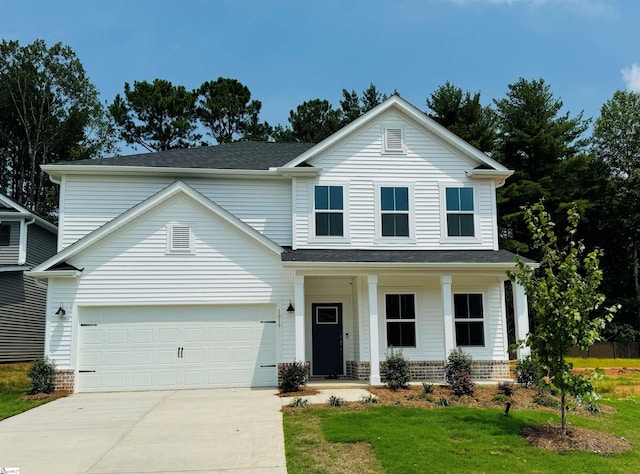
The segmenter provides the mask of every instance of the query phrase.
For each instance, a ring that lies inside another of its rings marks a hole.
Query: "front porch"
[[[401,350],[408,360],[413,381],[442,382],[444,378],[444,366],[449,352],[459,346],[473,357],[473,377],[477,380],[501,380],[510,378],[504,280],[506,276],[504,271],[473,270],[444,272],[389,269],[366,273],[347,273],[344,268],[296,269],[294,278],[293,325],[295,341],[292,359],[308,363],[311,383],[354,381],[376,385],[381,384],[381,365],[390,347]],[[526,296],[522,287],[513,285],[516,339],[523,339],[528,331]],[[464,304],[471,308],[472,315],[460,308]]]

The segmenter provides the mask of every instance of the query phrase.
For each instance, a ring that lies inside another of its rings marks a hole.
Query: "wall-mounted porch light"
[[[61,303],[59,308],[56,312],[55,314],[58,316],[63,317],[66,315],[66,311],[65,310],[62,303]]]
[[[295,308],[293,306],[291,300],[286,310],[286,312],[291,313],[295,312]]]

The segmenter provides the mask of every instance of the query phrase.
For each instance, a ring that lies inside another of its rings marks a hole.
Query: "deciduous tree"
[[[598,339],[607,322],[611,320],[617,307],[602,308],[605,298],[598,290],[603,275],[598,263],[603,251],[597,249],[586,253],[585,245],[575,237],[580,217],[576,207],[570,208],[567,215],[568,223],[564,242],[560,242],[555,233],[554,226],[542,203],[536,203],[525,211],[525,220],[532,237],[532,241],[541,251],[540,269],[534,269],[521,258],[517,257],[518,272],[509,274],[510,279],[522,285],[525,289],[536,323],[536,331],[529,334],[526,341],[536,359],[545,367],[550,383],[560,391],[562,432],[566,435],[566,395],[582,397],[593,391],[590,380],[572,372],[572,364],[565,359],[573,346],[586,350]]]

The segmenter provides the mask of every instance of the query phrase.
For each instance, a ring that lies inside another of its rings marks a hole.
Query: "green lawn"
[[[567,358],[568,361],[572,362],[575,368],[606,368],[610,367],[629,368],[640,368],[640,359],[626,359],[618,358],[614,359],[594,358],[581,358],[579,357],[575,358]]]
[[[528,446],[519,433],[527,425],[558,422],[558,415],[547,411],[512,411],[508,417],[504,416],[502,410],[455,407],[434,409],[426,409],[389,406],[373,406],[364,410],[348,411],[341,409],[313,408],[288,411],[284,413],[284,428],[287,451],[287,462],[290,473],[317,472],[342,472],[334,469],[331,460],[321,468],[306,453],[314,449],[314,444],[321,448],[320,443],[368,443],[383,472],[400,473],[449,472],[453,473],[572,472],[637,472],[640,467],[640,448],[608,457],[592,454],[575,452],[561,455]],[[636,399],[607,401],[618,410],[616,414],[586,417],[570,416],[570,423],[623,436],[635,446],[640,444],[640,432],[637,427],[637,421],[640,417],[640,401]],[[319,421],[323,440],[305,439],[303,428]]]
[[[28,410],[47,402],[47,400],[41,400],[37,401],[29,400],[20,400],[21,397],[29,392],[29,379],[26,374],[30,366],[30,363],[7,363],[5,364],[0,364],[0,420],[4,419]]]

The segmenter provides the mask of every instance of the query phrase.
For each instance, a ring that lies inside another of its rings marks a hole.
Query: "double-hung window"
[[[11,227],[9,224],[0,224],[0,246],[8,246],[10,245],[10,241]]]
[[[447,237],[474,237],[475,233],[474,214],[474,197],[473,188],[469,187],[447,187],[445,192],[446,208]]]
[[[471,293],[469,294],[454,294],[454,310],[455,322],[456,342],[457,346],[484,346],[484,327],[483,304],[482,294]]]
[[[409,187],[386,187],[384,186],[380,188],[381,231],[381,237],[409,237]]]
[[[344,217],[343,186],[333,186],[319,185],[315,186],[314,199],[315,225],[315,236],[344,237]]]
[[[416,347],[416,341],[415,294],[385,294],[385,300],[387,345],[390,347]]]

